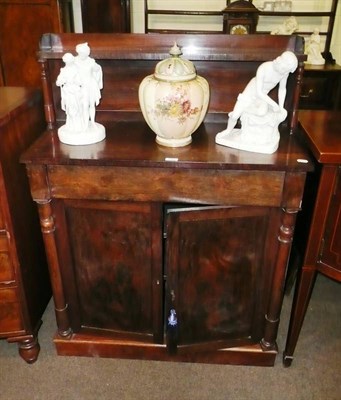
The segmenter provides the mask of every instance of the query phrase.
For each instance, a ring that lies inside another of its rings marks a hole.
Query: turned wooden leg
[[[37,359],[40,351],[40,346],[37,337],[31,337],[33,338],[25,339],[18,343],[19,351],[20,356],[28,363],[30,364],[34,363]]]
[[[304,266],[298,275],[296,285],[292,308],[286,345],[283,355],[283,363],[285,367],[289,367],[293,360],[293,356],[294,352],[302,326],[307,309],[314,284],[316,275],[316,269]]]

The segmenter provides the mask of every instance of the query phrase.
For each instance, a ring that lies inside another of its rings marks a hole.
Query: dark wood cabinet
[[[19,162],[20,154],[43,132],[45,125],[42,96],[40,92],[17,87],[0,87],[0,138],[1,142],[0,151],[0,338],[5,338],[9,342],[17,342],[19,346],[19,352],[25,361],[32,363],[38,358],[39,346],[37,336],[41,321],[41,317],[51,296],[51,292],[45,254],[36,206],[32,201],[25,169]]]
[[[304,251],[301,268],[299,268],[294,297],[287,340],[283,358],[284,366],[290,366],[293,360],[293,356],[308,306],[317,273],[321,273],[330,278],[341,281],[341,159],[341,131],[340,127],[341,117],[340,112],[318,111],[300,111],[300,120],[303,128],[302,135],[317,161],[321,166],[320,174],[316,179],[318,185],[316,196],[306,200],[312,207],[312,215],[310,215],[310,228],[308,234],[308,238]],[[307,220],[303,221],[307,225]]]
[[[42,35],[47,32],[58,33],[72,29],[72,23],[71,5],[70,0],[20,0],[16,1],[6,0],[0,0],[0,68],[0,84],[8,86],[41,86],[40,70],[36,55],[39,48],[39,42]]]
[[[305,65],[304,76],[302,83],[302,87],[300,95],[300,109],[326,110],[341,110],[341,67],[336,64],[327,64],[322,66]]]
[[[131,28],[130,8],[130,4],[131,0],[83,0],[81,1],[83,32],[86,33],[91,33],[130,32]]]
[[[184,35],[80,34],[51,36],[40,52],[47,117],[50,129],[22,156],[29,176],[32,196],[38,205],[51,277],[58,330],[54,339],[58,354],[238,364],[273,365],[277,354],[276,340],[283,295],[283,285],[296,217],[299,211],[306,175],[313,165],[291,131],[296,129],[297,86],[303,71],[303,46],[300,38],[244,35]],[[184,50],[200,48],[195,61],[199,73],[211,83],[210,110],[205,121],[195,133],[191,145],[180,148],[163,147],[156,143],[154,134],[143,119],[138,103],[138,88],[141,81],[169,51],[175,39]],[[285,50],[296,51],[301,67],[291,76],[286,101],[289,118],[281,127],[280,149],[275,154],[260,154],[236,150],[215,144],[215,135],[226,126],[226,107],[232,106],[239,91],[254,74],[259,64]],[[106,126],[106,140],[89,146],[68,146],[58,140],[57,129],[66,116],[60,111],[59,89],[53,84],[60,69],[62,55],[80,42],[88,42],[94,57],[103,67],[105,86],[95,118]]]
[[[92,145],[92,152],[101,154],[91,166],[87,158],[76,162],[78,149],[70,156],[68,148],[58,142],[56,131],[46,133],[24,157],[30,178],[33,196],[39,206],[54,288],[58,329],[55,341],[58,354],[112,357],[265,365],[273,365],[277,351],[275,340],[282,298],[281,283],[284,279],[291,238],[304,186],[306,165],[292,171],[286,171],[288,146],[293,150],[293,157],[305,157],[305,153],[289,137],[283,140],[283,148],[275,167],[269,157],[269,165],[257,168],[245,157],[243,163],[235,163],[227,169],[221,168],[218,161],[221,150],[214,147],[214,132],[222,128],[223,124],[208,124],[196,134],[196,139],[186,153],[193,161],[182,162],[174,169],[165,161],[159,161],[163,154],[143,123],[115,123],[102,145]],[[176,312],[178,325],[175,339],[165,326],[172,310]],[[124,132],[130,144],[128,149],[115,132]],[[210,165],[200,157],[205,146],[212,149],[206,154]],[[184,151],[173,149],[172,155],[184,157]],[[131,156],[130,166],[123,166]],[[193,162],[202,165],[195,169]],[[139,163],[133,155],[139,154]]]

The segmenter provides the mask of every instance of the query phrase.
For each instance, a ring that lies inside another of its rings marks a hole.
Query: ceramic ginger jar
[[[181,147],[190,144],[192,140],[192,134],[199,126],[202,122],[206,114],[209,101],[209,83],[202,77],[197,75],[195,67],[191,61],[180,58],[182,52],[176,43],[170,50],[171,57],[161,61],[156,66],[154,74],[145,77],[140,84],[139,89],[139,101],[143,116],[149,126],[156,134],[156,142],[161,145],[171,147]]]

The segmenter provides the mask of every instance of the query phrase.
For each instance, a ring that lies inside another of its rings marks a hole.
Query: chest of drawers
[[[29,363],[34,362],[39,354],[39,344],[37,338],[37,333],[41,323],[41,316],[50,298],[50,287],[44,249],[37,210],[30,196],[28,181],[24,166],[20,164],[19,159],[22,152],[34,141],[44,128],[45,124],[42,101],[41,91],[14,87],[0,87],[0,245],[0,338],[6,339],[10,342],[18,342],[20,355]]]

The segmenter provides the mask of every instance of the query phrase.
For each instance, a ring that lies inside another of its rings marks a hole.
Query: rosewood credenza
[[[298,37],[212,35],[66,34],[43,37],[40,54],[48,131],[21,157],[27,168],[33,198],[38,204],[50,271],[58,330],[54,339],[58,354],[271,366],[275,363],[277,351],[276,339],[281,311],[284,282],[296,216],[299,211],[306,175],[312,165],[305,151],[296,139],[298,99],[304,60],[302,39]],[[185,55],[195,63],[198,73],[209,81],[211,92],[209,111],[204,122],[193,136],[192,144],[182,148],[166,148],[155,143],[155,136],[143,119],[138,103],[138,86],[144,76],[153,72],[157,61],[166,57],[175,40]],[[299,69],[290,77],[286,101],[289,117],[281,127],[281,139],[278,151],[270,155],[239,151],[214,144],[215,134],[223,129],[238,94],[255,74],[258,65],[279,55],[284,50],[293,50],[299,58]],[[81,42],[88,42],[93,56],[103,67],[104,88],[96,116],[106,127],[107,137],[101,143],[85,146],[67,146],[58,140],[57,129],[65,117],[60,108],[60,93],[54,82],[62,65],[61,56]],[[178,317],[177,331],[170,332],[165,324],[171,309],[175,309]]]

